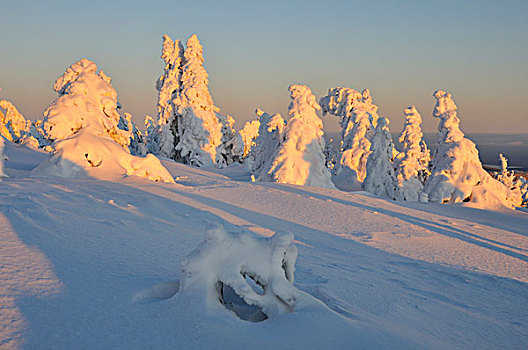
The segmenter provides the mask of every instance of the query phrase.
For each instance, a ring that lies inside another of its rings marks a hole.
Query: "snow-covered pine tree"
[[[365,190],[379,196],[388,197],[392,199],[400,199],[402,195],[395,175],[392,161],[393,147],[392,137],[389,130],[389,120],[386,118],[378,118],[377,125],[371,144],[371,152],[369,155],[366,166],[366,176],[362,185]]]
[[[277,148],[281,140],[285,125],[285,122],[281,115],[278,113],[272,115],[257,108],[255,112],[257,116],[259,124],[258,136],[255,140],[255,146],[251,148],[249,155],[246,159],[246,163],[252,175],[258,177],[267,163],[272,161],[272,156]]]
[[[196,35],[192,35],[187,41],[184,53],[184,62],[182,69],[180,103],[177,107],[177,133],[176,155],[175,159],[194,166],[223,166],[227,163],[224,157],[226,153],[222,139],[222,123],[217,116],[218,108],[214,106],[208,87],[208,75],[204,67],[203,49]]]
[[[63,75],[56,80],[54,89],[60,96],[50,105],[44,113],[44,127],[49,137],[53,142],[54,153],[49,161],[42,164],[33,171],[65,177],[83,177],[89,173],[103,178],[118,175],[133,175],[147,178],[158,181],[174,182],[172,178],[168,172],[154,156],[150,155],[144,158],[132,156],[123,142],[127,134],[118,128],[120,117],[118,112],[117,93],[111,84],[111,79],[101,71],[98,73],[96,64],[84,58],[69,67]],[[97,168],[97,173],[92,172]]]
[[[145,144],[147,153],[159,154],[160,150],[160,139],[159,126],[155,123],[153,119],[150,115],[146,115],[144,119],[145,132],[144,139]]]
[[[118,128],[126,132],[128,137],[127,145],[129,150],[132,155],[138,155],[143,156],[147,154],[147,149],[142,134],[133,122],[132,117],[130,113],[125,112],[123,116],[121,116],[118,124]]]
[[[506,157],[501,154],[499,154],[499,159],[501,167],[500,173],[499,171],[495,177],[495,178],[509,188],[512,188],[515,180],[514,172],[512,171],[508,171],[507,166],[508,168],[508,161]]]
[[[377,111],[378,107],[372,103],[372,98],[368,89],[366,89],[361,93],[353,89],[344,87],[337,87],[329,90],[328,96],[323,97],[320,101],[322,108],[323,114],[329,113],[338,116],[340,120],[342,142],[341,143],[341,153],[339,163],[336,172],[336,180],[341,188],[358,186],[364,180],[366,173],[366,164],[370,151],[371,144],[370,139],[373,137],[378,117]]]
[[[432,116],[440,119],[439,126],[439,142],[433,157],[431,174],[428,179],[420,196],[420,200],[442,203],[472,202],[475,207],[486,208],[501,206],[511,207],[519,205],[519,198],[509,189],[501,183],[490,176],[482,167],[475,144],[465,137],[459,126],[460,120],[457,115],[457,108],[449,93],[439,90],[432,94],[437,100]]]
[[[290,118],[286,126],[279,146],[276,150],[269,165],[260,173],[259,180],[266,181],[331,188],[335,188],[331,180],[331,175],[325,164],[325,158],[323,152],[325,145],[322,121],[315,112],[321,108],[317,102],[310,88],[304,85],[291,85],[289,88],[291,100],[288,112]]]
[[[2,181],[2,178],[7,176],[4,171],[4,162],[6,158],[4,153],[5,143],[4,137],[1,134],[0,136],[0,181]]]
[[[337,149],[333,144],[333,140],[331,138],[330,140],[325,142],[325,147],[323,151],[323,153],[325,157],[325,164],[328,169],[333,173],[335,170],[338,163],[339,157],[339,153]]]
[[[12,102],[5,100],[0,100],[0,134],[4,137],[9,141],[19,143],[27,132],[27,124],[26,120],[23,116],[18,110]]]
[[[29,144],[36,148],[43,148],[49,151],[48,147],[51,145],[51,141],[48,138],[44,129],[42,120],[29,121],[28,119],[26,129],[26,133],[22,139],[21,144]]]
[[[158,79],[156,83],[156,88],[158,91],[158,129],[149,131],[151,140],[158,140],[160,151],[150,152],[156,154],[159,152],[164,157],[175,159],[176,155],[175,147],[178,142],[178,120],[176,110],[181,104],[180,98],[182,71],[182,67],[184,59],[184,49],[182,43],[178,40],[173,41],[168,35],[164,35],[161,56],[165,63],[164,72]],[[160,135],[154,136],[155,131]],[[149,145],[153,147],[155,143]]]
[[[232,153],[234,158],[235,158],[242,162],[247,158],[252,148],[256,145],[255,141],[259,134],[260,122],[258,119],[256,120],[249,121],[244,124],[243,128],[238,131],[235,136]]]
[[[421,116],[413,105],[404,109],[405,121],[403,130],[399,139],[403,146],[403,150],[398,155],[394,162],[396,176],[403,200],[415,201],[419,201],[419,195],[429,174],[430,153],[423,139],[423,134],[420,126],[422,121]]]
[[[221,131],[222,136],[221,140],[223,147],[220,148],[221,154],[224,160],[224,163],[228,165],[242,160],[234,154],[234,145],[236,137],[236,132],[234,128],[235,120],[231,116],[227,115],[223,115],[219,113],[215,113],[218,119],[222,126]]]
[[[501,164],[501,170],[493,177],[500,182],[509,189],[511,190],[512,194],[515,198],[520,198],[515,201],[520,201],[522,206],[523,197],[525,197],[525,193],[523,193],[524,188],[523,183],[521,178],[516,179],[514,171],[508,171],[508,161],[506,157],[499,153],[499,160]]]

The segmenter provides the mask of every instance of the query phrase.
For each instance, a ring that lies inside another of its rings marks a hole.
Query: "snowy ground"
[[[396,202],[380,199],[363,192],[346,193],[336,190],[251,182],[240,167],[215,172],[195,169],[168,161],[163,163],[176,179],[177,184],[167,184],[132,178],[116,181],[48,179],[34,177],[30,170],[48,155],[7,144],[6,178],[0,185],[0,348],[22,347],[27,348],[307,348],[426,348],[430,349],[483,348],[524,348],[528,341],[528,213],[520,211],[494,212],[459,206]],[[300,309],[259,323],[245,322],[230,313],[210,313],[205,306],[189,303],[177,293],[181,259],[193,251],[203,239],[206,227],[212,222],[219,222],[231,230],[247,230],[266,237],[279,230],[293,232],[299,249],[294,286],[323,302],[317,307]]]

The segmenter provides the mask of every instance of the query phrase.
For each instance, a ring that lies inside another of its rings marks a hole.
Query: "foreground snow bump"
[[[182,265],[184,276],[182,287],[185,293],[202,296],[210,309],[217,309],[222,306],[233,312],[243,320],[255,322],[263,321],[274,316],[293,311],[300,292],[293,286],[294,274],[294,266],[297,256],[297,248],[293,243],[293,233],[277,233],[269,238],[258,237],[248,232],[228,232],[221,226],[216,226],[206,231],[206,239],[202,244]]]

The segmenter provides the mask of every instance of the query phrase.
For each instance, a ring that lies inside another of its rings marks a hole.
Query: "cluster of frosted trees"
[[[334,87],[318,101],[308,86],[291,84],[289,91],[291,100],[286,120],[279,114],[270,114],[257,108],[256,119],[245,124],[241,130],[234,132],[234,119],[221,113],[212,100],[208,87],[208,74],[204,68],[203,48],[195,34],[184,43],[164,35],[161,55],[164,65],[163,73],[156,81],[158,120],[145,116],[145,132],[138,131],[129,113],[120,114],[121,107],[109,77],[88,60],[82,59],[71,66],[57,80],[53,88],[59,95],[44,113],[44,121],[26,121],[12,103],[0,100],[0,132],[5,140],[44,148],[52,153],[51,160],[40,170],[73,177],[89,168],[102,168],[126,175],[137,175],[160,181],[172,181],[170,175],[153,154],[197,167],[222,167],[240,163],[247,167],[254,180],[344,189],[363,189],[377,195],[399,200],[445,203],[471,202],[484,206],[490,205],[517,206],[528,201],[528,182],[506,170],[506,160],[501,156],[503,170],[492,177],[482,167],[475,144],[466,138],[460,129],[456,106],[450,94],[440,90],[433,93],[436,100],[433,116],[439,119],[439,141],[432,157],[423,139],[421,115],[413,105],[404,109],[405,124],[399,140],[402,145],[401,152],[395,149],[389,129],[389,120],[379,115],[369,90],[358,91],[347,87]],[[341,128],[341,141],[339,149],[325,142],[322,121],[317,112],[338,117]]]

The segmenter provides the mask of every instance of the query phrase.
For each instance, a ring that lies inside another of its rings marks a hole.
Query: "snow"
[[[317,115],[315,111],[321,109],[309,87],[302,85],[291,85],[289,88],[291,100],[288,112],[290,118],[287,123],[277,148],[258,177],[258,181],[272,181],[281,183],[334,188],[329,170],[328,170],[323,152],[325,144],[322,120]]]
[[[131,155],[128,148],[131,133],[117,127],[121,118],[117,111],[117,93],[110,83],[110,78],[101,72],[97,73],[97,65],[86,59],[81,59],[67,69],[65,73],[57,79],[54,88],[59,94],[58,98],[52,103],[44,113],[45,118],[44,125],[49,139],[53,141],[53,154],[49,160],[44,162],[33,170],[36,176],[42,175],[72,178],[81,178],[92,177],[105,179],[122,176],[140,176],[156,181],[174,182],[170,174],[153,155],[139,157]]]
[[[422,199],[427,199],[432,202],[443,203],[471,202],[475,207],[484,208],[513,207],[520,204],[519,198],[515,193],[498,181],[492,178],[482,167],[475,144],[465,137],[459,126],[460,122],[457,113],[457,108],[449,93],[439,90],[433,94],[437,101],[433,112],[433,116],[440,119],[439,126],[439,139],[438,146],[434,154],[431,174],[424,186]]]
[[[393,201],[371,196],[365,192],[344,192],[333,189],[236,180],[248,175],[243,167],[209,170],[166,161],[162,163],[177,180],[176,184],[154,182],[135,177],[110,180],[34,178],[31,170],[47,157],[45,153],[7,142],[5,170],[8,176],[0,185],[0,336],[0,348],[199,348],[226,347],[234,349],[261,348],[343,349],[358,348],[392,349],[523,348],[528,341],[527,325],[528,305],[528,214],[523,211],[497,211],[476,209],[463,204],[454,206],[431,203]],[[278,270],[271,255],[273,234],[290,239],[282,231],[292,232],[298,252],[292,288],[297,299],[293,312],[278,313],[261,322],[246,322],[214,300],[209,305],[205,299],[211,285],[201,283],[224,272],[228,278],[235,276],[241,261],[250,265],[254,254],[262,264],[251,269],[266,276],[262,270]],[[221,223],[227,237],[224,246],[203,243],[211,223]],[[213,251],[215,259],[196,258]],[[189,275],[179,268],[189,266]]]

